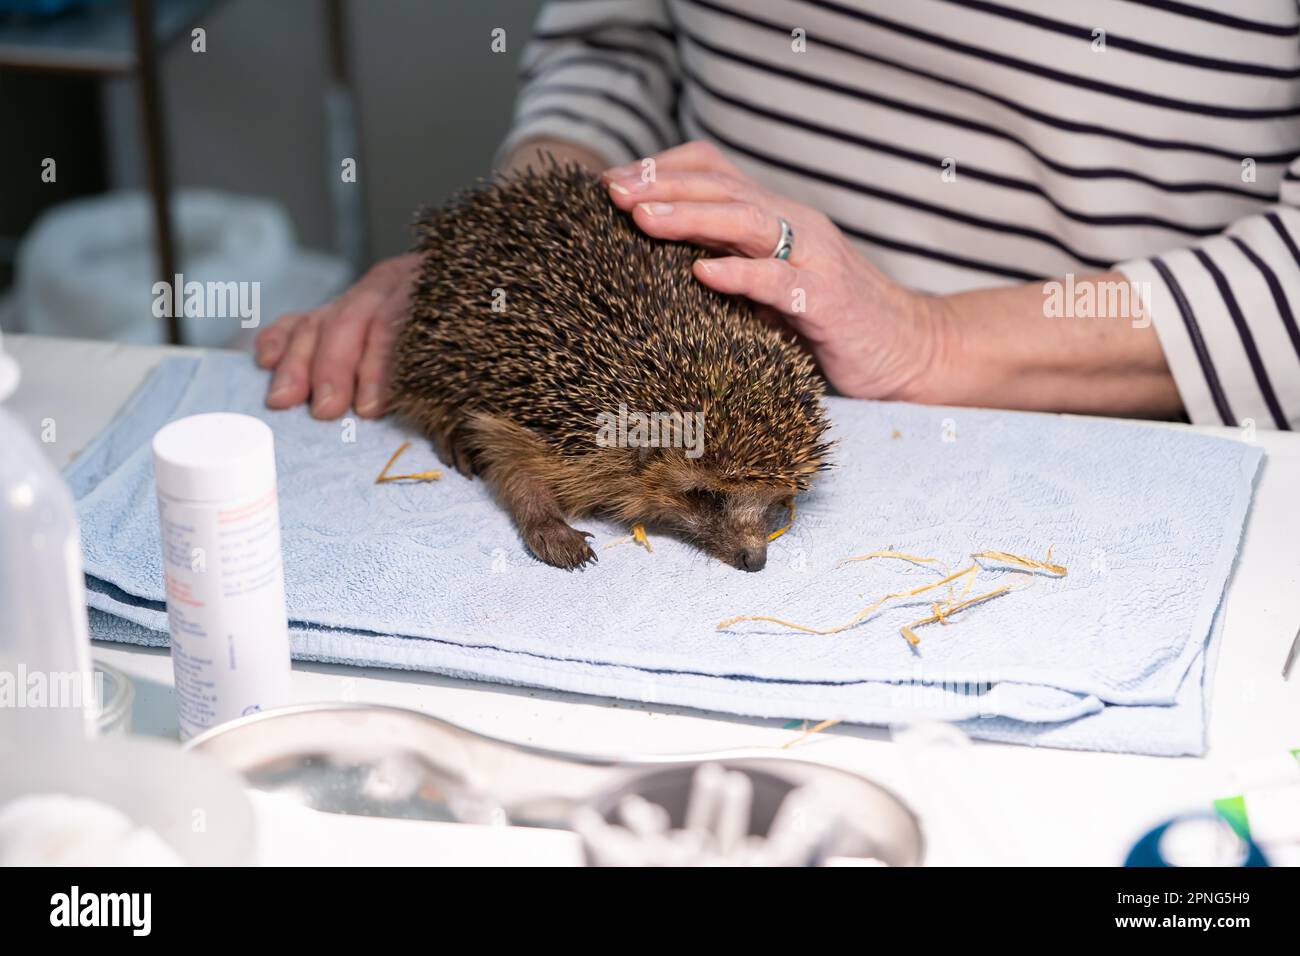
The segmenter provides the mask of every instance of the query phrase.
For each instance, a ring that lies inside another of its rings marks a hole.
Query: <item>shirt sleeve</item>
[[[1282,178],[1277,205],[1234,222],[1223,232],[1199,244],[1144,259],[1122,263],[1117,267],[1138,288],[1146,306],[1145,317],[1153,323],[1188,415],[1193,423],[1284,429],[1300,429],[1300,329],[1296,323],[1300,303],[1300,160],[1294,161]]]
[[[672,23],[662,0],[552,0],[543,6],[521,61],[521,81],[513,125],[498,153],[498,162],[528,139],[555,138],[587,147],[614,164],[623,164],[659,152],[682,141],[675,115],[680,86],[678,57]]]

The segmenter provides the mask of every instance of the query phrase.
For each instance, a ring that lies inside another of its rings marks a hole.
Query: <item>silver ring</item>
[[[784,218],[778,217],[778,221],[781,229],[780,237],[774,250],[771,254],[772,258],[788,260],[792,251],[795,234],[793,229]]]

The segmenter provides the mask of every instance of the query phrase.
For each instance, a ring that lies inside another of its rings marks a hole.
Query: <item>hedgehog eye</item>
[[[704,488],[688,489],[683,495],[694,505],[703,508],[721,508],[724,502],[724,495],[720,492]]]

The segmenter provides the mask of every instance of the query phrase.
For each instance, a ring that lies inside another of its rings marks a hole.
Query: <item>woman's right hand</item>
[[[398,329],[407,316],[419,255],[411,253],[379,262],[348,290],[330,303],[311,311],[285,314],[256,336],[256,356],[259,366],[274,370],[267,396],[267,407],[279,409],[291,407],[310,399],[312,416],[321,419],[336,419],[354,405],[358,415],[369,418],[381,416],[385,410],[392,353]]]

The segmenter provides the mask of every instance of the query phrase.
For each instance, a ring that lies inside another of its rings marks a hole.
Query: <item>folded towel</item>
[[[571,574],[534,561],[482,484],[449,471],[436,483],[376,485],[373,480],[407,433],[391,421],[316,422],[304,409],[273,413],[262,407],[266,376],[241,355],[163,362],[115,422],[71,467],[67,475],[79,502],[95,637],[165,644],[166,618],[148,439],[176,416],[221,410],[257,415],[276,433],[287,596],[295,656],[305,659],[405,668],[751,715],[880,723],[929,718],[957,720],[976,736],[1056,746],[1167,754],[1204,752],[1207,690],[1219,633],[1216,614],[1235,554],[1262,452],[1248,445],[1179,431],[1065,417],[830,400],[835,463],[800,500],[795,526],[770,546],[768,567],[757,575],[737,571],[668,536],[654,536],[654,554],[630,544],[602,549],[628,530],[597,520],[576,523],[595,534],[599,564]],[[975,551],[996,550],[1042,559],[1049,544],[1068,577],[1034,576],[988,561],[971,594],[1010,584],[1017,590],[918,631],[922,644],[913,648],[898,629],[929,614],[935,593],[888,604],[859,625],[834,635],[810,635],[759,622],[741,622],[719,632],[717,622],[740,613],[767,614],[822,628],[842,624],[884,594],[912,589],[937,579],[936,571],[891,558],[839,565],[844,557],[892,547],[964,568]],[[399,462],[403,473],[439,466],[422,441]]]

